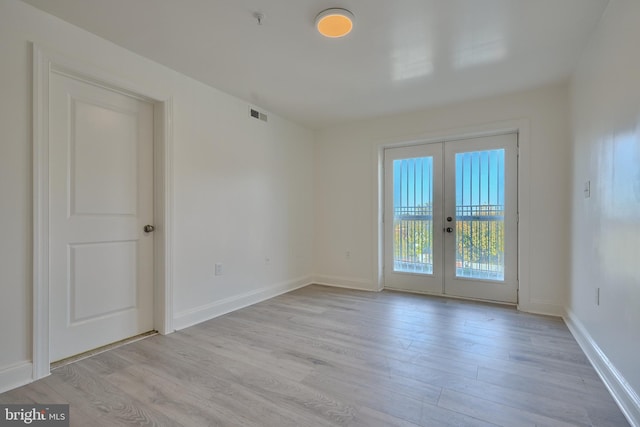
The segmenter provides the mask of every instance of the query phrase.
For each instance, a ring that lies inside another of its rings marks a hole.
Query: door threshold
[[[154,330],[125,339],[100,347],[72,356],[50,363],[50,370],[52,371],[56,369],[67,365],[93,356],[143,339],[159,334]]]
[[[505,306],[512,307],[517,309],[519,303],[515,302],[512,302],[493,300],[477,298],[462,296],[439,293],[398,288],[390,287],[383,287],[383,290],[394,292],[407,293],[420,295],[424,295],[432,297],[465,301],[488,304]]]

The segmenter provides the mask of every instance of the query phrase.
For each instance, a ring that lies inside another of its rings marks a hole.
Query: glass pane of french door
[[[393,271],[432,274],[433,268],[433,157],[423,157],[393,160]]]
[[[456,205],[455,209],[456,233],[456,277],[463,277],[504,281],[504,226],[505,176],[504,172],[505,150],[501,149],[456,153],[455,157],[456,179],[455,189],[456,193]]]

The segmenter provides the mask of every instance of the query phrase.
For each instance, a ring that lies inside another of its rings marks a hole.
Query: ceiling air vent
[[[251,107],[249,107],[249,109],[250,117],[261,120],[262,121],[267,122],[267,115]]]

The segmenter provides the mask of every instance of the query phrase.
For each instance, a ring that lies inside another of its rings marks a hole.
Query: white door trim
[[[530,267],[529,263],[531,234],[530,229],[530,145],[531,136],[530,129],[530,122],[528,118],[521,118],[439,131],[428,132],[420,134],[406,135],[376,140],[372,145],[373,174],[372,178],[373,208],[375,213],[372,226],[374,234],[374,242],[372,255],[374,267],[372,274],[374,289],[379,291],[384,289],[384,277],[383,272],[384,258],[384,155],[385,148],[418,145],[427,143],[440,142],[511,133],[517,133],[519,146],[518,165],[518,299],[517,306],[519,310],[529,312],[550,313],[543,307],[531,299]]]
[[[173,332],[172,263],[172,220],[173,216],[172,155],[172,98],[166,94],[143,88],[136,84],[118,79],[114,74],[45,49],[34,44],[33,49],[33,351],[33,381],[50,374],[49,329],[49,113],[49,81],[51,72],[55,71],[86,82],[151,102],[154,106],[154,221],[156,228],[154,239],[154,328],[163,335]]]

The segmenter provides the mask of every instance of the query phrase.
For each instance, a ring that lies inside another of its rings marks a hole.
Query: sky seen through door
[[[456,154],[456,205],[460,206],[479,205],[504,205],[504,169],[505,153],[503,149],[491,150],[460,153]],[[427,206],[432,204],[433,191],[432,184],[433,158],[427,157],[394,160],[394,208],[402,208]]]

